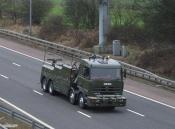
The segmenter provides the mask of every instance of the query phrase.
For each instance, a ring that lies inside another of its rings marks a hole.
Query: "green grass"
[[[63,15],[64,11],[64,7],[63,9],[62,4],[64,1],[65,0],[50,0],[52,1],[54,6],[50,13],[54,15]]]

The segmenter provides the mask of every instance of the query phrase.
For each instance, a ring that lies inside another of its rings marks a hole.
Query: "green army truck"
[[[126,105],[126,99],[123,95],[123,86],[124,88],[123,76],[125,75],[119,62],[115,60],[107,58],[98,58],[94,56],[87,59],[83,59],[79,62],[78,66],[75,62],[71,67],[71,65],[61,64],[56,64],[57,60],[53,59],[49,59],[53,62],[50,64],[47,63],[43,65],[41,73],[41,87],[44,92],[48,92],[52,95],[54,95],[56,91],[57,92],[58,92],[65,95],[69,97],[69,99],[70,103],[74,104],[78,104],[80,108],[91,107],[108,107],[113,108],[118,107],[122,107]]]

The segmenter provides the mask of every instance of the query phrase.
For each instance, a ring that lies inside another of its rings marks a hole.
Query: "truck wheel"
[[[51,95],[55,95],[54,87],[52,81],[50,81],[48,85],[48,90]]]
[[[74,105],[76,104],[76,96],[74,91],[72,89],[69,94],[69,102]]]
[[[44,92],[48,92],[47,82],[46,79],[43,79],[42,82],[41,87]]]
[[[111,110],[115,110],[115,106],[110,106],[112,107],[107,107],[107,109]]]
[[[85,101],[84,97],[82,93],[80,93],[79,98],[78,102],[79,101],[79,103],[78,103],[80,108],[85,109],[86,108]]]

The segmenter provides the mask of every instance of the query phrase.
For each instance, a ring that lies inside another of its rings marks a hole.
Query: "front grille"
[[[111,86],[103,86],[99,87],[93,88],[92,92],[95,93],[97,93],[103,95],[108,95],[106,94],[111,95],[116,94],[120,94],[122,90],[121,87]]]

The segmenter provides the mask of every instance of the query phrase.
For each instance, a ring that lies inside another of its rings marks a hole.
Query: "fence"
[[[0,34],[7,35],[5,36],[10,36],[21,40],[28,41],[27,43],[29,43],[31,45],[35,45],[45,47],[47,47],[55,50],[62,54],[78,59],[78,60],[82,58],[86,58],[92,55],[92,53],[87,52],[72,48],[68,47],[58,44],[44,40],[33,37],[19,33],[18,33],[11,31],[3,29],[0,29]],[[126,63],[119,61],[124,69],[126,70],[129,75],[145,79],[160,84],[174,88],[175,88],[175,81],[170,80],[165,78],[159,77],[159,76],[152,73],[148,71],[143,69]]]

